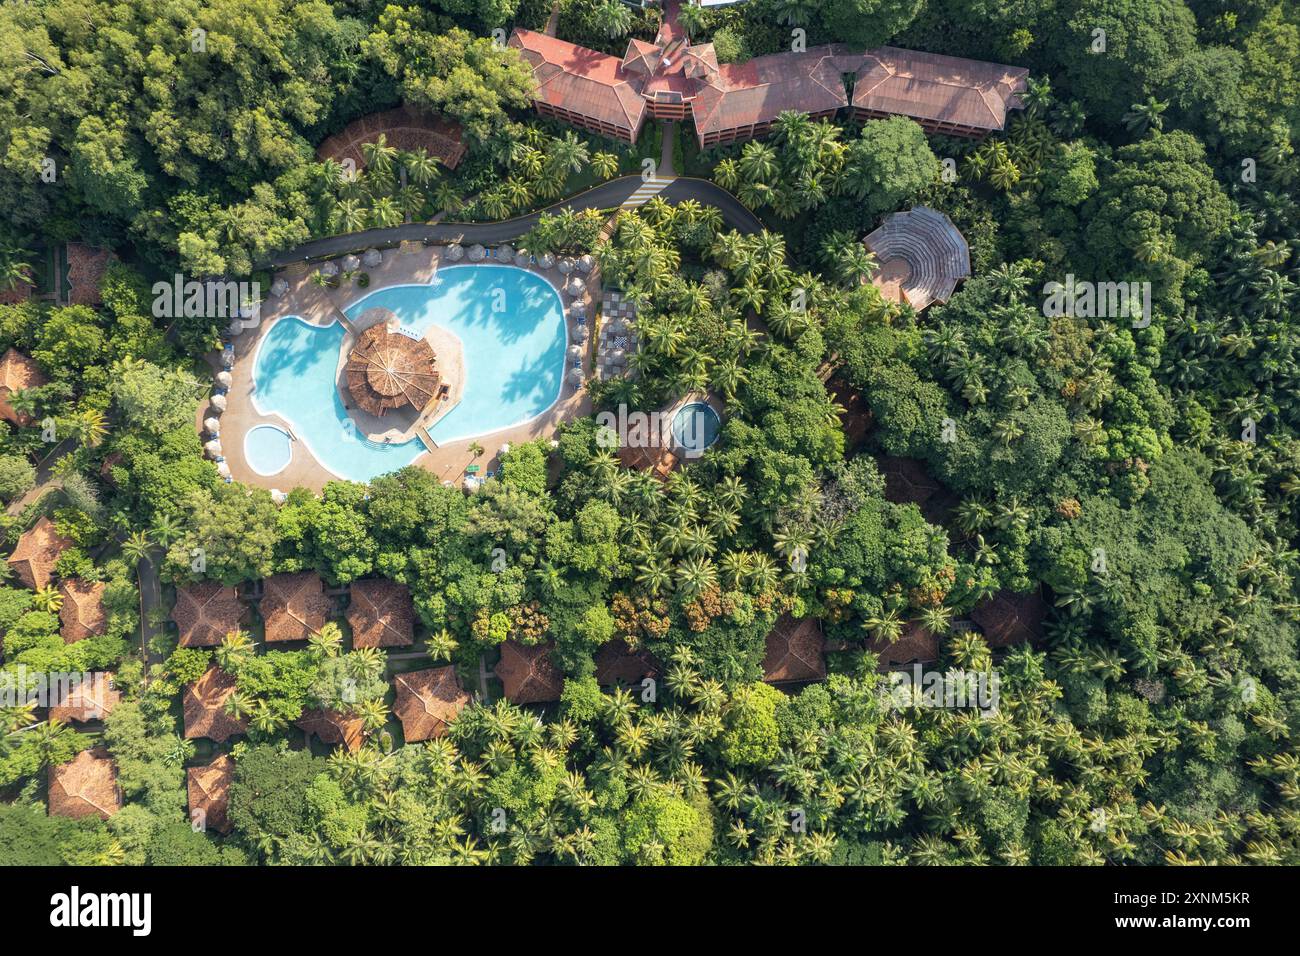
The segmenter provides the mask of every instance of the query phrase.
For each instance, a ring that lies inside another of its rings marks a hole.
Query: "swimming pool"
[[[350,320],[375,307],[390,309],[405,329],[421,335],[435,324],[459,337],[465,378],[460,402],[428,430],[438,444],[479,436],[527,422],[546,411],[561,396],[567,335],[560,296],[545,279],[513,266],[483,264],[441,267],[433,284],[394,286],[370,293],[344,310]],[[336,380],[340,350],[346,334],[340,322],[318,327],[292,316],[275,323],[264,336],[254,361],[254,403],[259,412],[280,414],[323,467],[341,478],[363,482],[411,463],[425,450],[420,440],[388,444],[372,442],[358,434],[338,392]]]
[[[674,415],[671,428],[674,440],[684,451],[687,457],[698,457],[717,440],[721,426],[720,418],[717,412],[705,402],[696,401],[685,404]]]
[[[244,441],[244,454],[250,468],[259,475],[270,476],[282,472],[292,459],[291,437],[282,429],[273,425],[258,425],[248,431]]]

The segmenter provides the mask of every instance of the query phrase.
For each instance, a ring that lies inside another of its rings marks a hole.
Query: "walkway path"
[[[63,456],[78,447],[78,443],[72,438],[67,438],[55,446],[37,466],[35,484],[32,489],[8,505],[6,509],[7,514],[13,516],[20,515],[29,506],[42,498],[47,493],[62,487],[63,477],[54,475],[54,467]]]

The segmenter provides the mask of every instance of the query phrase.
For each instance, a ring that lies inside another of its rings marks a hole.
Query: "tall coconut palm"
[[[30,252],[10,242],[0,243],[0,289],[7,291],[17,288],[20,283],[28,283],[31,275]]]

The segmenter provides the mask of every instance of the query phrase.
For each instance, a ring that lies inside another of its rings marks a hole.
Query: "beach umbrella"
[[[220,422],[218,418],[214,417],[209,417],[203,421],[205,429],[215,436],[219,432],[220,426]]]
[[[464,247],[457,243],[453,243],[446,247],[445,254],[447,259],[452,262],[458,262],[464,257],[465,253]]]
[[[581,346],[577,344],[569,346],[568,353],[571,357],[579,358],[583,355],[583,350]]]
[[[375,248],[365,250],[362,258],[363,264],[368,268],[378,267],[382,262],[383,257],[381,251]]]
[[[211,458],[215,458],[222,453],[222,446],[220,441],[214,438],[205,443],[203,447],[206,454]]]
[[[514,265],[520,268],[526,268],[530,265],[531,259],[530,255],[524,250],[520,250],[515,253],[514,260]]]
[[[590,333],[589,326],[582,324],[577,327],[576,332],[577,339],[581,342],[585,343],[589,339]]]
[[[507,263],[513,260],[515,251],[512,245],[507,243],[499,247],[496,251],[496,257],[500,262]]]
[[[273,502],[278,505],[281,505],[287,501],[287,494],[279,489],[272,489],[270,492]]]
[[[338,264],[332,261],[327,261],[321,264],[318,271],[323,275],[327,277],[335,277],[339,272]]]
[[[469,248],[467,253],[468,259],[472,262],[482,262],[487,252],[482,245],[476,244]]]
[[[538,258],[537,263],[539,267],[544,270],[549,270],[555,266],[555,258],[550,252],[541,254]]]
[[[572,296],[577,296],[582,294],[585,290],[586,286],[583,280],[575,276],[569,280],[566,286],[566,291]]]
[[[229,465],[224,461],[217,464],[217,471],[220,477],[224,479],[231,479],[232,475]]]
[[[230,371],[224,370],[216,374],[216,381],[222,386],[229,389],[233,382],[233,377]]]
[[[583,383],[583,374],[581,369],[577,368],[570,370],[568,378],[571,384],[578,386]]]
[[[231,320],[226,330],[226,334],[230,337],[235,337],[241,334],[244,329],[243,321],[236,317]]]
[[[273,282],[270,290],[272,295],[278,297],[284,295],[288,290],[289,286],[287,281],[280,277]]]
[[[572,258],[567,256],[560,259],[558,264],[559,270],[562,275],[568,275],[575,269],[575,263]]]
[[[471,474],[464,477],[463,487],[466,492],[473,493],[478,491],[481,484],[481,480]]]
[[[586,307],[585,303],[579,302],[573,302],[570,307],[570,315],[576,319],[582,319],[586,318]]]
[[[227,407],[227,397],[223,394],[214,394],[210,399],[210,406],[219,413],[225,411]]]
[[[585,254],[578,259],[576,264],[578,271],[584,274],[590,274],[595,266],[595,260],[590,254]]]
[[[359,257],[354,254],[348,254],[343,257],[341,261],[341,267],[343,272],[350,272],[358,270],[361,265],[361,261]]]

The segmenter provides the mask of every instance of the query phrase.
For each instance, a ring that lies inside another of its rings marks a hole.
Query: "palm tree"
[[[89,408],[80,411],[74,416],[70,424],[73,435],[80,441],[83,446],[93,448],[99,446],[107,434],[107,420],[103,412],[97,409]]]
[[[703,27],[707,15],[705,10],[692,0],[688,0],[679,8],[678,17],[678,23],[686,32],[688,37],[693,39]]]
[[[590,12],[597,28],[602,30],[612,39],[627,35],[632,27],[632,17],[629,9],[617,0],[607,0]]]
[[[164,547],[168,547],[176,540],[182,536],[183,532],[178,526],[174,518],[164,512],[159,512],[155,517],[151,526],[152,537]]]
[[[370,211],[370,220],[376,228],[386,228],[394,226],[402,222],[404,218],[401,208],[393,198],[385,196],[376,200],[373,204]]]
[[[63,598],[58,589],[48,585],[35,590],[32,599],[32,605],[36,610],[53,614],[58,612],[63,604]]]
[[[250,636],[246,631],[236,630],[226,635],[222,642],[215,650],[214,657],[217,663],[223,670],[230,671],[236,670],[240,664],[254,653],[253,644]]]
[[[1163,114],[1170,104],[1166,101],[1160,101],[1153,97],[1149,97],[1145,103],[1133,104],[1123,117],[1125,127],[1137,135],[1141,135],[1152,129],[1159,131],[1163,129]]]
[[[137,566],[148,556],[152,543],[147,533],[139,529],[130,533],[122,543],[121,550],[124,557],[131,563]]]
[[[435,157],[430,157],[423,147],[413,152],[402,154],[402,164],[411,182],[419,186],[427,186],[439,176],[439,162]]]
[[[386,135],[381,132],[375,141],[362,144],[362,151],[367,169],[370,174],[381,179],[385,179],[391,176],[398,153],[397,149],[388,145]]]
[[[366,228],[367,220],[367,211],[362,203],[354,199],[344,199],[339,202],[335,209],[334,216],[336,227],[340,232],[347,233],[361,231]]]
[[[617,175],[620,165],[618,157],[613,153],[602,151],[598,151],[591,156],[591,167],[596,174],[603,179],[610,179]]]
[[[579,172],[587,165],[589,158],[589,151],[586,145],[571,131],[567,131],[563,136],[552,141],[550,159],[560,168],[575,173]],[[626,8],[620,3],[615,3],[617,7],[630,17]]]
[[[27,250],[9,242],[5,242],[0,248],[0,289],[7,291],[17,288],[20,283],[29,284],[32,265],[27,261],[30,254]]]
[[[739,186],[742,181],[742,177],[739,166],[734,159],[728,158],[719,162],[714,170],[714,179],[716,184],[729,191],[734,192]]]

